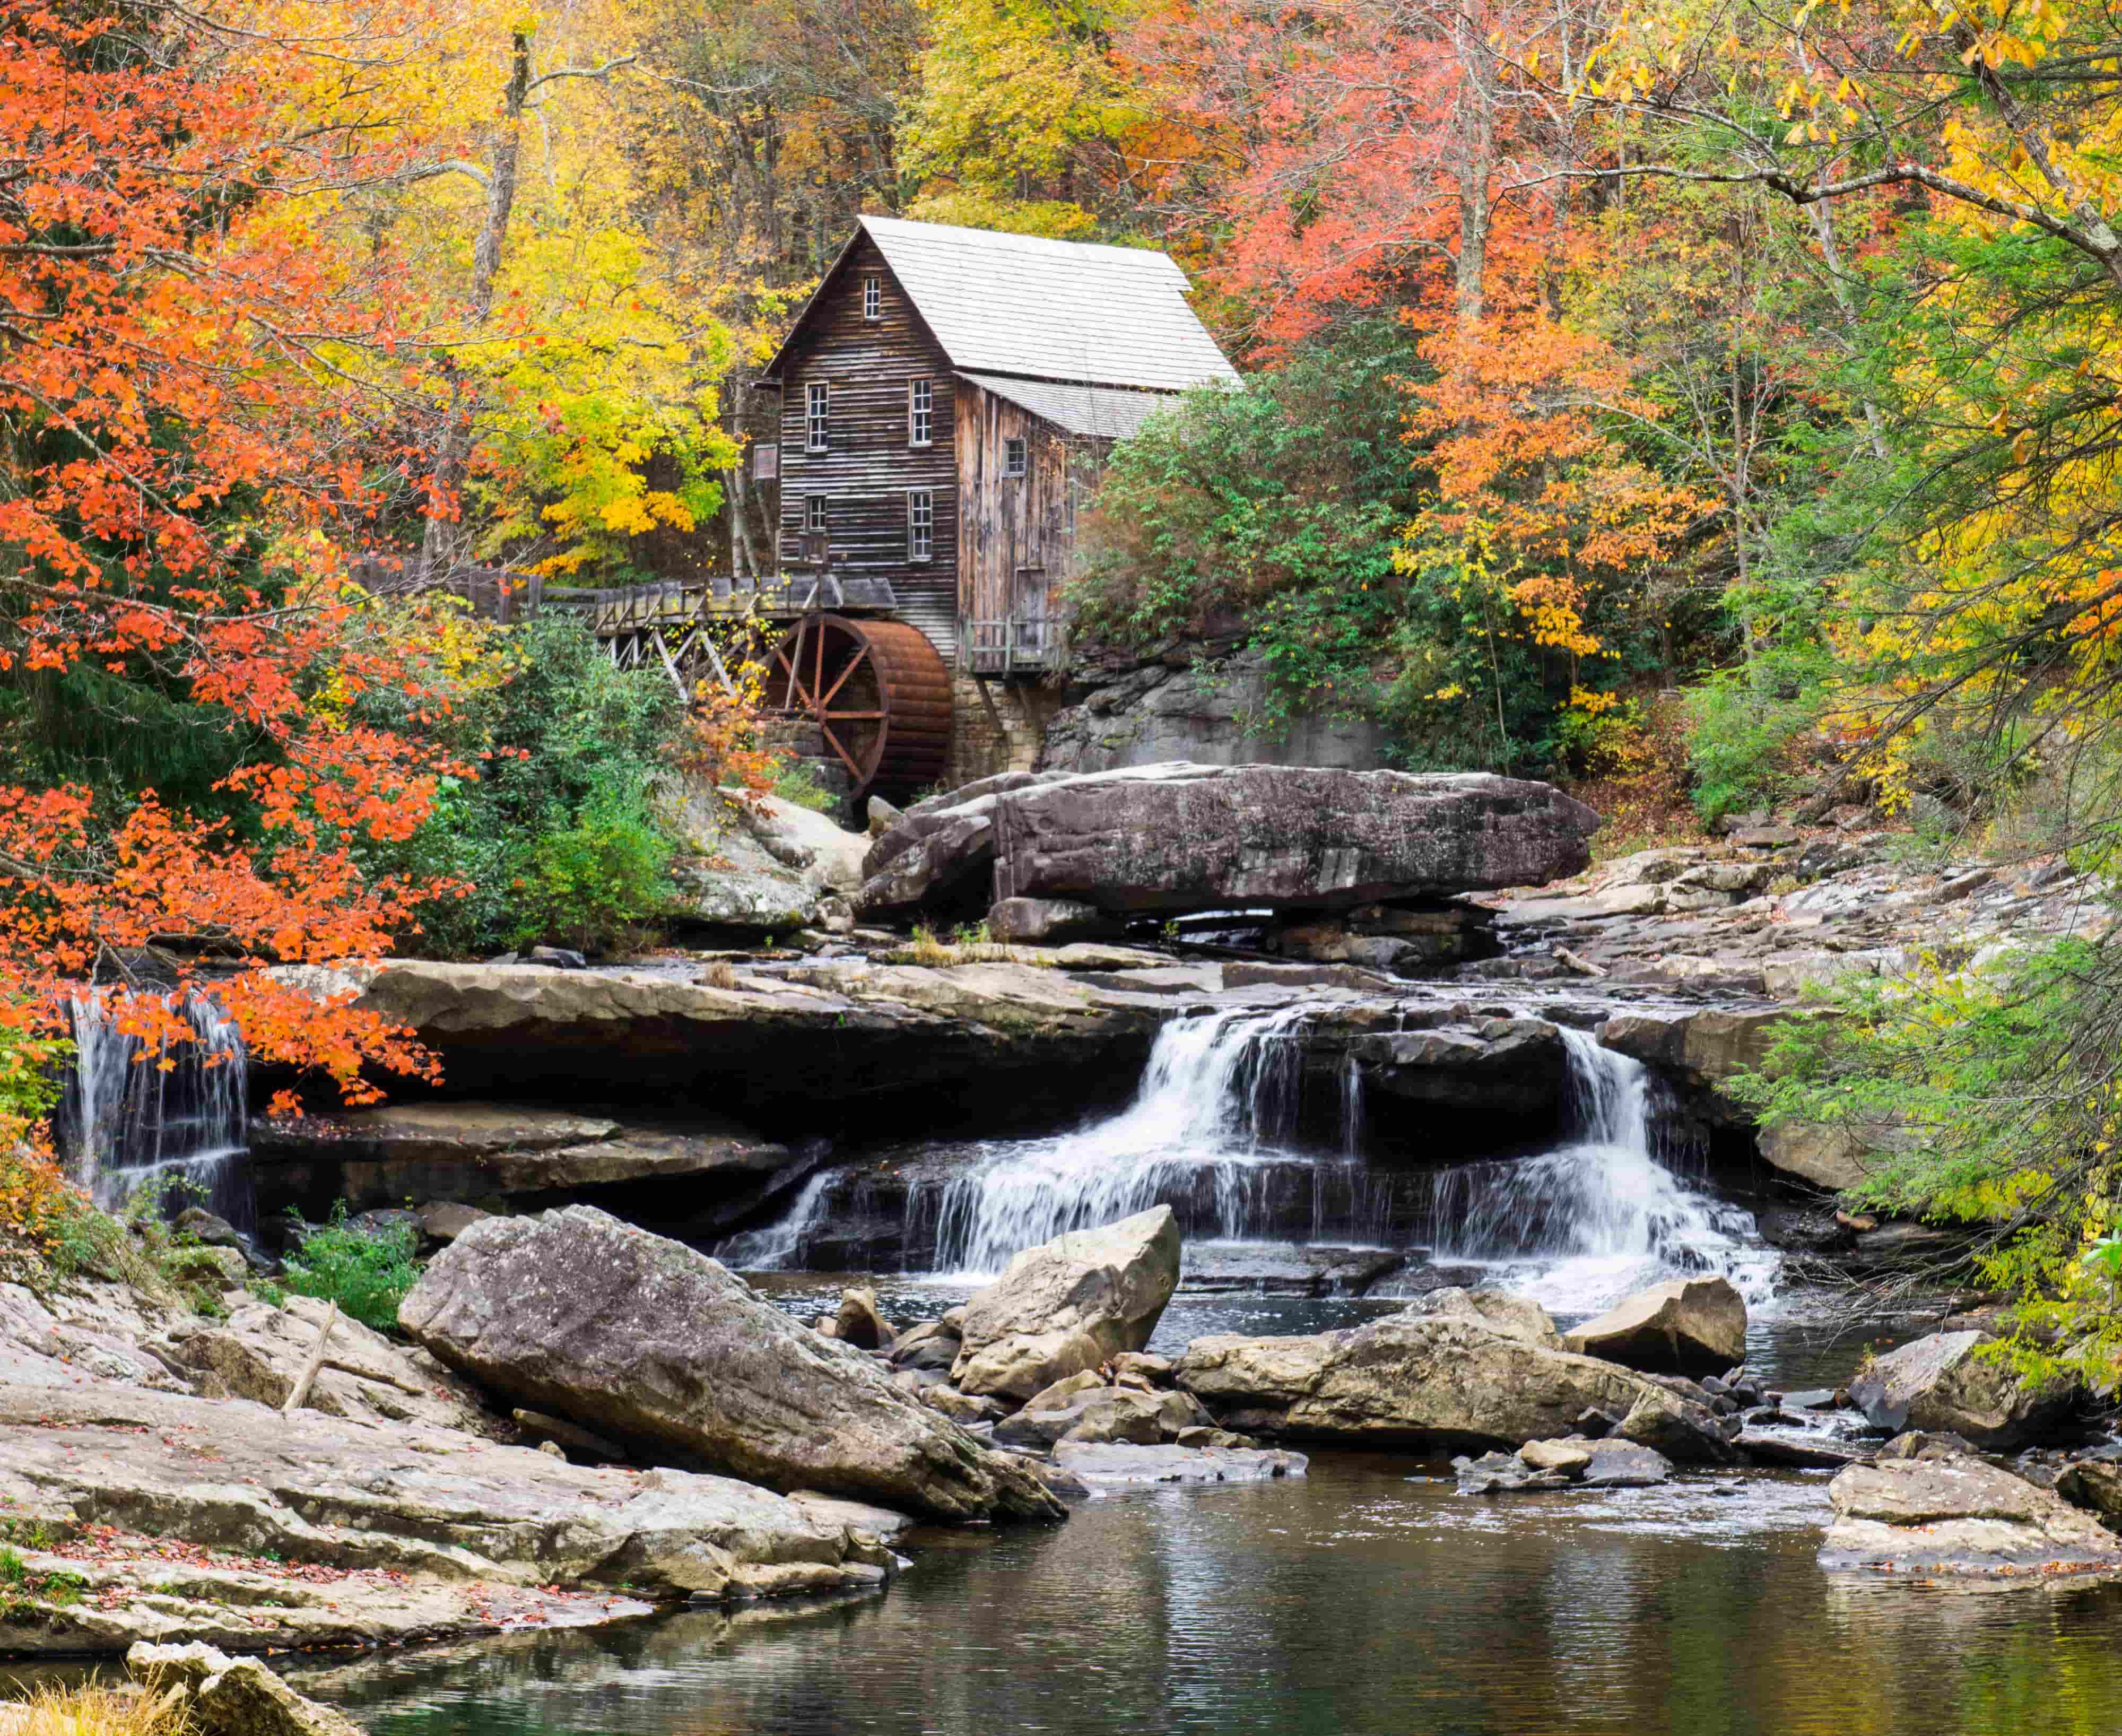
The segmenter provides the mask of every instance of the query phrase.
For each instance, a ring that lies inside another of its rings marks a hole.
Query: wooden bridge
[[[479,618],[517,623],[553,611],[574,615],[589,627],[616,668],[661,670],[689,706],[710,681],[734,699],[740,691],[724,654],[741,638],[764,656],[764,709],[770,718],[814,729],[824,755],[844,767],[857,795],[877,787],[906,791],[932,784],[943,773],[951,729],[950,673],[930,640],[909,623],[889,618],[897,604],[889,582],[802,572],[754,581],[721,577],[604,588],[558,587],[537,574],[465,564],[434,582],[406,581],[399,565],[371,557],[354,567],[356,578],[380,593],[441,591],[462,597]]]

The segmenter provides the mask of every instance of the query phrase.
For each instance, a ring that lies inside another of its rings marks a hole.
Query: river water
[[[1104,1495],[1054,1528],[914,1532],[900,1545],[910,1565],[886,1589],[837,1599],[689,1611],[601,1631],[518,1635],[352,1659],[274,1658],[295,1683],[386,1736],[990,1736],[1200,1733],[1204,1736],[2039,1736],[2122,1730],[2122,1587],[1932,1585],[1825,1575],[1816,1565],[1830,1472],[1690,1472],[1655,1490],[1463,1498],[1442,1462],[1315,1451],[1306,1476],[1262,1485]],[[1848,1298],[1794,1287],[1745,1210],[1700,1170],[1640,1066],[1568,1033],[1574,1130],[1552,1149],[1422,1169],[1419,1153],[1367,1152],[1360,1081],[1343,1079],[1333,1140],[1306,1149],[1297,1135],[1301,1018],[1281,1013],[1180,1020],[1167,1028],[1129,1111],[1056,1137],[923,1149],[890,1190],[859,1163],[815,1177],[783,1217],[717,1249],[781,1306],[806,1319],[832,1310],[845,1281],[875,1282],[886,1313],[902,1324],[935,1317],[1038,1240],[1168,1202],[1185,1223],[1189,1275],[1150,1345],[1169,1355],[1207,1332],[1298,1333],[1358,1324],[1445,1278],[1535,1294],[1567,1326],[1664,1274],[1722,1272],[1749,1298],[1749,1368],[1781,1389],[1839,1384],[1864,1350],[1925,1330],[1914,1319],[1852,1320]],[[1364,1294],[1260,1294],[1228,1276],[1293,1261],[1325,1244],[1408,1257]],[[862,1274],[820,1270],[859,1246],[889,1253]]]
[[[515,1635],[459,1649],[295,1667],[300,1685],[386,1733],[946,1736],[1203,1732],[1204,1736],[2026,1736],[2122,1729],[2122,1588],[1960,1587],[1828,1577],[1816,1565],[1830,1472],[1694,1472],[1655,1490],[1461,1498],[1445,1463],[1321,1451],[1304,1477],[1255,1486],[1129,1491],[1092,1500],[1058,1529],[912,1533],[908,1570],[885,1592],[818,1604],[687,1612],[606,1633]],[[1339,1149],[1306,1151],[1293,1142],[1292,1018],[1283,1014],[1182,1021],[1160,1043],[1132,1108],[1059,1137],[928,1149],[886,1202],[871,1181],[820,1176],[783,1219],[721,1249],[783,1308],[805,1318],[832,1310],[844,1281],[875,1281],[886,1315],[904,1323],[936,1317],[1035,1241],[1166,1201],[1187,1221],[1190,1276],[1150,1345],[1170,1355],[1205,1332],[1295,1333],[1347,1326],[1401,1306],[1438,1270],[1538,1295],[1566,1326],[1662,1274],[1722,1271],[1749,1296],[1750,1369],[1784,1390],[1842,1382],[1867,1344],[1895,1343],[1924,1328],[1914,1320],[1851,1321],[1849,1299],[1792,1287],[1741,1204],[1721,1196],[1673,1140],[1643,1069],[1571,1033],[1576,1130],[1555,1149],[1385,1182],[1364,1157],[1361,1094],[1345,1084]],[[1234,1250],[1272,1264],[1323,1238],[1422,1253],[1366,1295],[1209,1293],[1201,1274]],[[904,1269],[848,1275],[802,1269],[867,1214]]]
[[[1465,1500],[1405,1461],[1322,1453],[1303,1479],[1225,1489],[1132,1492],[1093,1500],[1056,1530],[916,1534],[912,1565],[886,1592],[833,1604],[690,1612],[605,1633],[511,1636],[474,1646],[294,1668],[298,1683],[381,1732],[684,1736],[724,1732],[801,1736],[1194,1732],[1227,1736],[1547,1736],[1561,1732],[1786,1736],[2041,1736],[2122,1728],[2122,1589],[1968,1590],[1828,1578],[1815,1565],[1825,1473],[1691,1475],[1662,1489],[1499,1500]]]

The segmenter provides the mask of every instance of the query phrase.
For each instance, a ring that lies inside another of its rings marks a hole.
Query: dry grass
[[[0,1703],[0,1736],[189,1736],[194,1727],[184,1710],[181,1689],[158,1701],[138,1692],[93,1682],[73,1688],[38,1687],[25,1701]]]

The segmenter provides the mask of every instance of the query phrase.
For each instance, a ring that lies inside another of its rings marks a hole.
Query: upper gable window
[[[932,382],[928,380],[917,380],[909,383],[908,436],[909,447],[927,447],[932,444],[932,416],[933,405]]]
[[[1022,477],[1027,473],[1027,442],[1024,438],[1014,438],[1004,441],[1004,475],[1009,477]]]
[[[806,391],[806,450],[811,452],[824,452],[829,448],[830,389],[826,382],[815,381],[808,384]]]
[[[862,278],[862,311],[865,320],[873,321],[881,318],[881,278],[876,275],[867,275]]]

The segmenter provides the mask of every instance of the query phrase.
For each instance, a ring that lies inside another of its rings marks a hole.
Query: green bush
[[[348,1222],[344,1200],[335,1204],[329,1223],[297,1232],[298,1248],[285,1258],[283,1283],[285,1290],[337,1303],[345,1313],[376,1330],[388,1331],[395,1327],[398,1305],[419,1278],[414,1233],[404,1225],[372,1231]]]
[[[1686,695],[1694,805],[1704,822],[1712,823],[1728,814],[1772,806],[1792,793],[1801,776],[1796,755],[1803,737],[1817,723],[1825,700],[1818,672],[1805,667],[1774,673],[1757,667],[1718,671]]]
[[[674,846],[651,794],[683,718],[676,693],[661,672],[617,671],[581,622],[549,615],[499,631],[497,654],[514,666],[508,681],[467,694],[449,730],[466,757],[479,757],[479,779],[445,779],[431,816],[407,843],[374,851],[373,868],[454,881],[453,891],[421,909],[419,950],[448,956],[477,956],[540,942],[580,947],[610,945],[654,910]]]
[[[535,835],[518,857],[511,885],[515,896],[512,939],[518,947],[548,942],[588,952],[605,952],[623,944],[671,901],[668,868],[674,852],[643,788],[620,787],[596,792],[570,821],[562,809],[551,811],[547,828]]]
[[[771,793],[780,798],[817,812],[830,812],[838,807],[840,799],[817,781],[809,761],[793,759],[783,761],[776,770]]]

